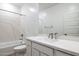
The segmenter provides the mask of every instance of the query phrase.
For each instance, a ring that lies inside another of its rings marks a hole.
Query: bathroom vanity
[[[79,56],[79,42],[72,41],[68,40],[56,39],[48,39],[50,38],[43,36],[45,37],[41,36],[36,36],[34,37],[27,37],[26,39],[27,51],[26,55],[27,53],[27,56]]]

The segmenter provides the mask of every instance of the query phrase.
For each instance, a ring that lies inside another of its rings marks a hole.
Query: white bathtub
[[[0,56],[5,56],[10,55],[14,53],[13,47],[14,47],[21,44],[20,42],[21,42],[19,39],[18,41],[6,42],[0,43]]]

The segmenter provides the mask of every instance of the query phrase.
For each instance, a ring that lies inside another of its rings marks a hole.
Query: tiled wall
[[[26,38],[27,36],[33,36],[38,34],[38,29],[39,29],[39,22],[38,21],[39,19],[38,19],[38,13],[40,12],[38,11],[38,4],[37,3],[30,3],[28,4],[28,3],[24,4],[24,6],[22,7],[22,14],[26,15],[26,16],[23,16],[21,17],[21,24],[23,29],[23,32]],[[32,9],[32,10],[29,9]],[[32,10],[33,10],[33,11]]]

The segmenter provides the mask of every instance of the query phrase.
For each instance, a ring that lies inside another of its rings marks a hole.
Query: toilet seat
[[[15,54],[16,53],[25,52],[26,50],[26,45],[22,45],[14,47]]]
[[[17,49],[25,49],[26,47],[26,45],[20,45],[22,46],[18,46],[14,47],[15,51]]]

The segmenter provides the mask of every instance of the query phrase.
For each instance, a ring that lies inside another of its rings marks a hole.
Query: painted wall
[[[75,34],[79,33],[79,21],[78,23],[79,19],[79,4],[75,3],[77,4],[71,3],[73,4],[64,3],[66,4],[62,3],[64,4],[58,4],[54,6],[49,8],[42,11],[41,10],[39,15],[40,29],[40,33],[47,33],[54,32],[55,33],[56,32],[60,34],[58,35],[61,35],[65,33],[69,34],[73,34],[71,33]]]
[[[38,11],[39,13],[38,8],[38,4],[36,3],[26,3],[28,4],[24,4],[22,8],[22,14],[26,15],[21,17],[21,22],[23,23],[21,23],[23,30],[23,34],[24,32],[25,37],[28,36],[33,36],[38,34],[39,23],[38,20]]]

